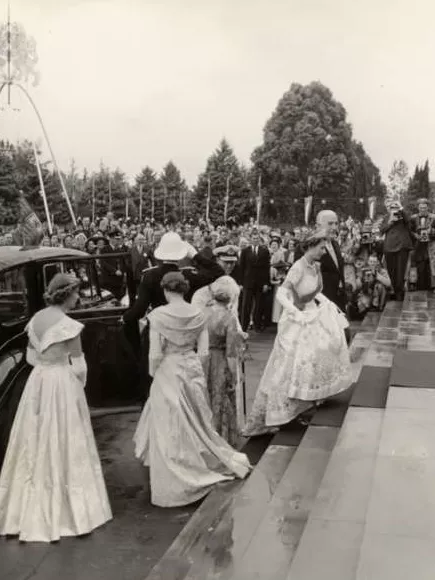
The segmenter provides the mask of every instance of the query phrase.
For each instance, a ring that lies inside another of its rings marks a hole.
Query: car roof
[[[41,260],[74,257],[85,257],[89,254],[78,250],[65,248],[36,247],[4,246],[0,246],[0,271],[8,269],[34,261],[39,261]]]

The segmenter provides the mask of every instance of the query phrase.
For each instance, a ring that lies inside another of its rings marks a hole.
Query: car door
[[[80,299],[75,309],[67,314],[83,323],[82,344],[88,367],[88,375],[86,389],[87,398],[91,407],[108,407],[138,404],[142,398],[139,390],[140,364],[126,336],[122,322],[122,315],[131,303],[127,290],[127,273],[123,271],[125,293],[121,300],[117,299],[111,291],[110,282],[104,279],[100,265],[100,257],[90,256],[82,258],[65,258],[45,264],[42,269],[42,281],[45,291],[51,279],[56,272],[72,273],[81,279],[81,286],[79,290]],[[104,255],[106,264],[112,261],[119,263],[120,255]]]

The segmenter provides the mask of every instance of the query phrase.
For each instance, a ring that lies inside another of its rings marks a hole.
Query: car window
[[[26,287],[25,272],[23,267],[19,267],[0,273],[0,322],[11,322],[27,317],[29,312]]]
[[[64,261],[44,265],[44,285],[46,289],[52,277],[58,272],[69,273],[74,275],[81,280],[81,285],[79,289],[79,300],[75,310],[82,310],[98,308],[113,308],[117,307],[128,306],[128,298],[126,298],[126,274],[122,273],[118,282],[118,287],[114,288],[106,278],[105,273],[109,262],[113,261],[116,275],[116,264],[110,257],[104,258],[105,262],[102,269],[99,259],[83,260],[73,260],[69,259]]]

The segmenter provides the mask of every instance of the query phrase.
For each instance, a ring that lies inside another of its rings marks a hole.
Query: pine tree
[[[138,209],[140,206],[140,191],[142,185],[142,213],[143,219],[152,217],[153,203],[153,196],[155,196],[157,180],[156,174],[152,168],[146,165],[135,178],[135,184],[132,189],[132,195]]]
[[[208,192],[210,188],[210,200],[209,217],[212,223],[224,223],[225,209],[227,202],[227,219],[232,217],[240,222],[247,218],[252,212],[252,194],[248,180],[248,175],[242,169],[229,143],[224,138],[213,154],[208,158],[205,171],[200,174],[192,195],[192,206],[194,210],[194,218],[206,218],[206,209]]]

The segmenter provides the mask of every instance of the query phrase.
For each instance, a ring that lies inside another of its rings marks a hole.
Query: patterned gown
[[[283,306],[283,312],[278,325],[278,331],[273,348],[258,388],[251,413],[247,421],[244,432],[246,436],[259,435],[287,423],[314,405],[316,401],[320,401],[337,394],[348,388],[352,381],[350,359],[344,331],[347,325],[345,317],[331,301],[321,294],[322,283],[320,269],[317,264],[311,266],[303,256],[291,268],[283,284],[278,291],[278,298]]]
[[[209,343],[210,355],[208,363],[207,382],[210,401],[215,427],[219,434],[231,445],[236,446],[239,442],[240,435],[238,427],[237,406],[237,376],[232,375],[228,362],[229,357],[236,362],[239,356],[242,340],[238,327],[238,321],[234,313],[223,305],[215,304],[209,308],[207,322],[209,337]]]

